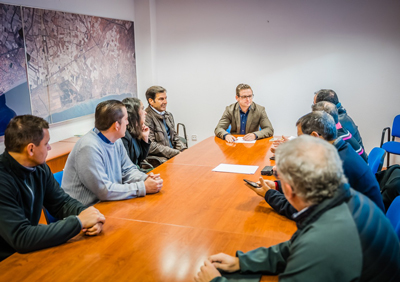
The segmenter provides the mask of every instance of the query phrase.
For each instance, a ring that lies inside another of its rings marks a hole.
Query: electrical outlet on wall
[[[191,140],[193,141],[197,141],[197,135],[195,134],[191,136]]]

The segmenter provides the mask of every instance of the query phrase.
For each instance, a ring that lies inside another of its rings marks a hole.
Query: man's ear
[[[148,101],[150,105],[153,105],[154,101],[153,99],[149,98]]]
[[[34,152],[35,145],[33,143],[29,143],[26,147],[25,149],[28,155],[31,157],[33,156]]]
[[[237,101],[238,103],[240,98],[236,95],[235,94],[236,101]]]
[[[121,125],[117,120],[113,125],[115,130],[118,131],[119,131],[120,127],[121,129]]]
[[[310,135],[314,137],[320,138],[319,137],[321,136],[315,131],[313,131]]]
[[[285,182],[281,182],[282,188],[284,192],[285,197],[289,200],[290,199],[292,199],[295,194],[292,188],[289,184]]]

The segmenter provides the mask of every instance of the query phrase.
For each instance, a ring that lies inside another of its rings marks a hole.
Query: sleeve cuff
[[[76,217],[80,225],[82,231],[83,227],[82,223],[78,216],[77,215]]]

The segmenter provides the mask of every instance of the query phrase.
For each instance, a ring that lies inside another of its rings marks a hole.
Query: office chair
[[[49,213],[45,207],[43,207],[43,211],[48,225],[49,224],[58,221],[58,219],[54,217]],[[61,184],[63,175],[63,171],[59,171],[61,172],[54,173],[53,175],[55,179],[59,184],[61,190]]]
[[[187,139],[186,128],[184,124],[180,123],[178,123],[177,126],[177,134],[181,142],[186,145],[186,148],[188,148],[188,143]],[[179,131],[180,125],[183,129],[184,137],[182,137],[179,135]]]
[[[376,172],[381,171],[386,153],[387,152],[383,149],[378,147],[376,147],[372,149],[368,157],[368,163],[370,168],[374,175]]]
[[[387,153],[387,167],[389,167],[390,154],[395,154],[400,155],[400,142],[396,141],[395,140],[395,136],[396,137],[400,138],[400,115],[397,115],[394,119],[392,127],[392,135],[390,127],[388,127],[384,128],[382,132],[381,143],[380,147],[384,149]],[[387,142],[383,143],[384,141],[384,137],[387,130],[388,132],[388,138]],[[390,141],[390,134],[392,137],[392,141]]]
[[[391,223],[396,233],[400,240],[400,196],[397,196],[393,202],[392,202],[387,211],[386,215],[389,220]]]

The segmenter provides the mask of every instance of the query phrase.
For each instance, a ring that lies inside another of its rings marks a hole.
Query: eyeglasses
[[[240,96],[239,95],[240,99],[244,100],[247,99],[252,99],[254,96],[254,94],[250,95],[244,96]]]

